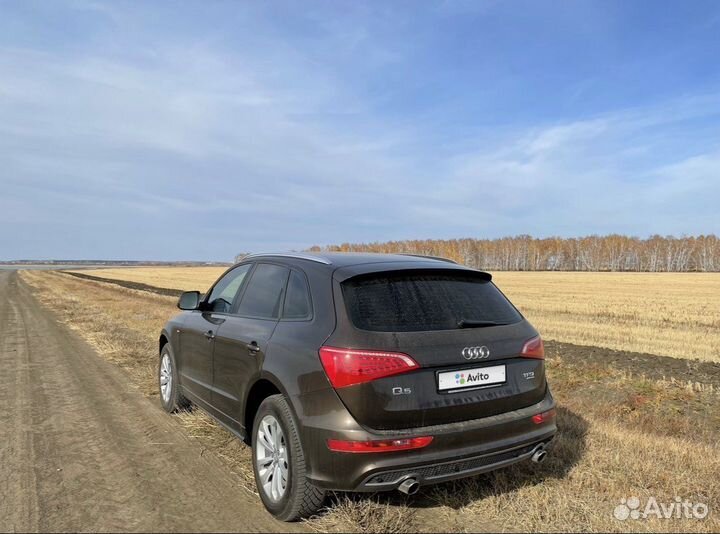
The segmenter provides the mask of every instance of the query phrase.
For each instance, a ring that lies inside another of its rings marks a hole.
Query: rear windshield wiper
[[[462,319],[457,322],[458,328],[476,328],[498,326],[502,326],[510,323],[503,323],[494,321],[482,320],[476,320]]]

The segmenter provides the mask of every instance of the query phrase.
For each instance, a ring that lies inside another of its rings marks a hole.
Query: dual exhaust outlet
[[[414,495],[419,491],[420,485],[416,478],[410,477],[403,481],[398,488],[399,491],[407,495]],[[547,458],[547,451],[544,443],[542,443],[533,448],[530,459],[534,463],[541,463]]]

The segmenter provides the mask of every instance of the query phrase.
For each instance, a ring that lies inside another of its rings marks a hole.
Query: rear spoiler
[[[486,272],[473,269],[451,262],[447,262],[445,267],[431,261],[421,263],[415,262],[391,262],[368,264],[364,264],[342,267],[333,272],[333,278],[341,283],[351,278],[366,276],[373,276],[382,273],[412,272],[439,273],[465,275],[475,276],[483,281],[490,282],[492,279],[492,275]]]
[[[415,257],[424,258],[434,260],[441,261],[454,264],[458,263],[453,260],[447,258],[436,256],[418,254],[410,253],[399,253],[399,255]]]

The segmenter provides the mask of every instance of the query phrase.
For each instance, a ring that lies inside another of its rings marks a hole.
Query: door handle
[[[208,330],[208,331],[204,333],[204,335],[209,341],[214,339],[215,337],[215,335],[212,330]]]
[[[247,344],[246,346],[247,348],[250,353],[256,353],[260,351],[260,347],[258,346],[257,342],[253,341],[253,342]]]

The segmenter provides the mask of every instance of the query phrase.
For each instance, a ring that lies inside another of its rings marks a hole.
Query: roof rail
[[[399,255],[410,256],[414,257],[425,258],[440,261],[454,264],[458,264],[455,261],[448,258],[441,257],[435,256],[418,254],[408,253],[399,253]]]
[[[312,261],[319,263],[328,265],[332,265],[332,262],[327,259],[322,257],[304,253],[253,253],[245,256],[242,260],[249,258],[261,256],[296,258],[301,259]]]

